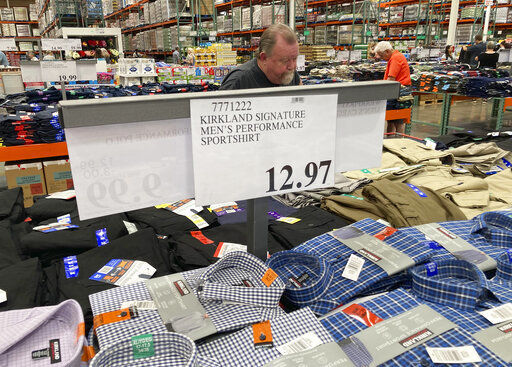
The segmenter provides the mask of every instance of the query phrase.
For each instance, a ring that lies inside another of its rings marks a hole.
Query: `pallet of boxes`
[[[34,196],[49,194],[64,191],[73,188],[73,182],[69,160],[65,159],[52,160],[24,163],[7,163],[5,166],[5,174],[7,181],[7,185],[9,189],[19,187],[23,189],[24,206],[29,207],[33,205]]]

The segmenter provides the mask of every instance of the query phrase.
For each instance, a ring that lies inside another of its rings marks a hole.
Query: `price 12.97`
[[[279,189],[276,189],[276,183],[275,166],[266,171],[268,174],[269,181],[267,193],[286,190],[290,190],[294,188],[294,184],[297,189],[305,188],[311,185],[317,181],[317,179],[321,179],[323,184],[325,184],[328,178],[328,174],[331,167],[331,160],[326,160],[319,163],[311,162],[307,163],[304,169],[304,176],[310,181],[303,186],[303,183],[299,181],[295,182],[292,178],[294,171],[290,165],[284,165],[279,172],[284,176],[284,181]]]

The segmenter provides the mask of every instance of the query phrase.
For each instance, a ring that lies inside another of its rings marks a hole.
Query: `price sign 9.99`
[[[156,205],[194,196],[193,188],[191,140],[189,119],[180,120],[154,121],[113,125],[71,128],[66,129],[66,137],[70,159],[80,218],[87,219]]]
[[[196,100],[191,100],[192,139],[194,162],[195,201],[200,205],[236,200],[240,200],[316,188],[332,186],[334,181],[334,168],[337,104],[337,93],[327,95],[315,95]]]

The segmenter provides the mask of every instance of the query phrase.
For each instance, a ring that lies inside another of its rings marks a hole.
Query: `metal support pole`
[[[457,23],[459,7],[459,0],[451,0],[451,4],[449,22],[447,38],[447,44],[450,45],[455,45],[455,39]]]
[[[489,25],[491,9],[491,4],[487,5],[485,12],[485,20],[483,32],[483,42],[486,42],[487,38],[487,34]]]
[[[497,118],[495,127],[496,131],[498,131],[502,128],[503,124],[503,119],[505,102],[505,98],[498,98],[498,105]]]
[[[61,84],[61,88],[62,98],[63,100],[67,100],[66,93],[65,84],[66,83],[62,81],[60,84]]]
[[[289,0],[289,25],[292,30],[295,30],[295,0]]]
[[[452,95],[449,93],[445,93],[443,94],[442,115],[441,119],[440,132],[439,130],[440,135],[444,135],[447,133],[448,129],[450,114],[451,105],[452,99]]]
[[[248,200],[247,205],[247,236],[248,234],[247,243],[247,249],[249,253],[253,254],[264,261],[267,259],[268,245],[268,215],[267,217],[268,202],[268,198],[257,198]]]

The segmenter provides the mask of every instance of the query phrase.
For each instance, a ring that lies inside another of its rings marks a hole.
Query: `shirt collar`
[[[180,365],[184,367],[194,367],[199,366],[202,359],[198,354],[196,346],[190,338],[181,334],[169,332],[170,333],[161,333],[149,334],[152,338],[155,353],[154,356],[161,362],[168,362],[176,358],[170,355],[178,355],[183,358],[186,362]],[[96,366],[119,365],[123,364],[128,365],[133,362],[132,355],[132,342],[130,339],[119,342],[101,350],[90,362],[90,366]],[[148,365],[151,365],[151,359],[148,359]],[[169,356],[169,361],[167,360],[166,356]]]
[[[462,260],[444,260],[436,263],[437,269],[437,274],[432,275],[428,275],[427,267],[430,264],[417,266],[410,270],[412,277],[412,291],[419,297],[428,301],[445,305],[465,310],[473,310],[483,301],[489,298],[492,294],[489,290],[489,285],[484,273],[472,264]]]
[[[208,267],[198,278],[196,285],[199,298],[205,300],[216,300],[254,306],[267,307],[277,307],[285,287],[283,281],[278,277],[267,286],[262,280],[268,272],[273,273],[260,259],[249,253],[237,251],[227,254],[216,263]],[[245,283],[242,279],[240,285],[234,285],[213,279],[219,272],[228,269],[234,269],[249,273],[252,277]]]
[[[288,281],[286,285],[286,289],[285,293],[288,299],[294,303],[300,305],[310,304],[314,300],[326,293],[334,277],[334,272],[328,262],[322,258],[311,254],[301,253],[293,251],[283,251],[272,255],[267,264],[279,273],[283,266],[297,264],[311,269],[315,269],[315,273],[319,274],[317,278],[312,280],[311,284],[300,287],[297,287],[292,281]]]
[[[487,212],[478,216],[473,219],[474,224],[471,230],[471,234],[478,234],[482,236],[493,245],[498,245],[504,243],[510,243],[512,240],[512,210],[502,210],[500,211]]]
[[[495,279],[500,282],[508,282],[512,283],[512,249],[508,249],[508,250],[500,255],[497,260],[497,269]]]

